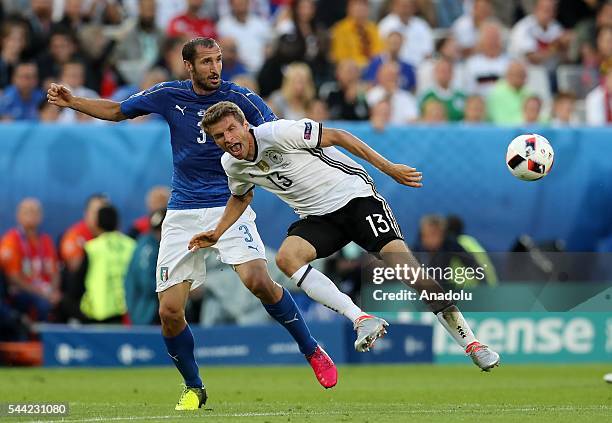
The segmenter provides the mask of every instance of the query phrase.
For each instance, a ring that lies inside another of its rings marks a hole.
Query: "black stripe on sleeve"
[[[320,148],[322,140],[322,131],[323,129],[322,122],[317,123],[319,124],[318,139],[317,143],[316,148]]]
[[[246,195],[255,188],[255,184],[252,184],[252,185],[247,191],[240,195],[238,195],[232,194],[235,195],[237,197],[244,197]]]

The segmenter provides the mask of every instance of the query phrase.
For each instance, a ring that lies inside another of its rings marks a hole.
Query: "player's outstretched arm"
[[[195,251],[201,248],[206,248],[214,245],[227,229],[228,229],[236,222],[246,209],[253,199],[253,190],[250,190],[248,193],[242,196],[238,196],[232,195],[226,204],[224,212],[216,228],[212,230],[194,235],[190,241],[188,246],[188,250]]]
[[[403,164],[396,164],[391,162],[378,153],[358,138],[344,130],[323,128],[321,143],[321,147],[339,146],[345,149],[356,156],[367,161],[384,173],[390,176],[397,182],[404,185],[416,188],[421,187],[422,173],[411,167]]]
[[[47,93],[48,102],[60,107],[68,107],[93,117],[100,119],[112,121],[120,121],[128,118],[121,111],[119,103],[110,100],[100,99],[90,99],[82,97],[74,96],[68,88],[60,84],[52,83]]]

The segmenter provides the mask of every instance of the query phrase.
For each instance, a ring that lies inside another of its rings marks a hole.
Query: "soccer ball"
[[[553,166],[554,158],[554,151],[548,140],[543,136],[535,134],[525,134],[514,138],[509,145],[506,156],[506,163],[509,170],[513,175],[519,179],[527,181],[534,181],[542,178],[548,174]]]

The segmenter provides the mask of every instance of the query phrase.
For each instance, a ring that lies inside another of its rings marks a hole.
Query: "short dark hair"
[[[25,60],[23,61],[19,61],[16,65],[15,63],[14,69],[17,69],[18,67],[25,66],[33,66],[37,68],[38,71],[37,63],[31,60]]]
[[[61,71],[63,72],[66,66],[72,65],[76,65],[81,66],[86,71],[86,67],[85,63],[76,56],[73,56],[67,61],[61,65]]]
[[[436,40],[435,45],[435,52],[439,54],[442,49],[446,43],[447,42],[448,42],[451,37],[449,36],[443,36]]]
[[[457,236],[464,234],[464,224],[462,219],[457,215],[452,214],[447,216],[447,231],[450,235]]]
[[[573,92],[567,91],[559,91],[554,98],[554,103],[556,103],[560,101],[567,100],[574,102],[576,101],[576,96]]]
[[[227,101],[221,101],[207,109],[201,122],[202,129],[207,133],[211,126],[221,121],[225,116],[233,115],[241,125],[245,122],[246,118],[241,109],[234,103]]]
[[[540,107],[541,107],[543,103],[542,99],[538,96],[536,95],[530,95],[524,100],[524,104],[531,100],[536,100],[538,103]]]
[[[30,35],[29,25],[27,20],[18,15],[13,15],[11,16],[7,16],[4,21],[0,25],[0,39],[4,39],[10,32],[13,27],[21,26],[25,30],[26,42],[27,46]]]
[[[97,226],[105,232],[109,232],[117,230],[119,222],[119,218],[117,209],[113,206],[109,204],[104,206],[99,209],[98,214],[98,219]]]
[[[604,7],[612,6],[612,2],[611,0],[607,0],[599,4],[599,6],[597,10],[597,13],[600,13],[602,9],[606,8]]]
[[[70,40],[70,41],[76,45],[78,45],[78,41],[76,37],[75,33],[68,28],[63,26],[59,26],[57,27],[52,29],[51,32],[48,36],[49,41],[52,37],[58,36],[65,37]]]
[[[187,61],[193,64],[196,56],[197,48],[200,46],[204,48],[213,48],[219,45],[215,39],[206,37],[198,37],[193,39],[192,39],[184,44],[182,50],[182,56],[183,60]]]

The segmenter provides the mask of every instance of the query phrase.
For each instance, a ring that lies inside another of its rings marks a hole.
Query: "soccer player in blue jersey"
[[[136,94],[120,103],[102,99],[90,99],[74,96],[67,87],[53,83],[48,91],[48,101],[60,107],[68,107],[99,119],[118,121],[156,112],[166,119],[170,128],[174,168],[172,184],[172,192],[163,226],[157,265],[156,290],[159,296],[162,333],[169,354],[185,381],[185,387],[176,406],[176,410],[190,410],[200,408],[205,402],[207,397],[194,356],[194,338],[185,318],[184,309],[190,291],[203,283],[205,278],[205,250],[190,252],[185,247],[193,235],[204,229],[214,229],[221,217],[230,194],[226,176],[220,161],[223,152],[201,129],[200,122],[207,108],[223,100],[233,101],[241,108],[249,123],[255,126],[277,118],[259,96],[245,88],[221,79],[222,53],[215,40],[208,38],[197,38],[185,43],[182,52],[184,63],[190,75],[190,80],[164,82]],[[249,208],[215,246],[223,262],[232,265],[247,288],[261,300],[267,312],[290,332],[311,365],[319,382],[327,389],[337,383],[337,371],[334,363],[311,335],[289,291],[272,281],[267,271],[264,247],[255,225],[255,213]]]

